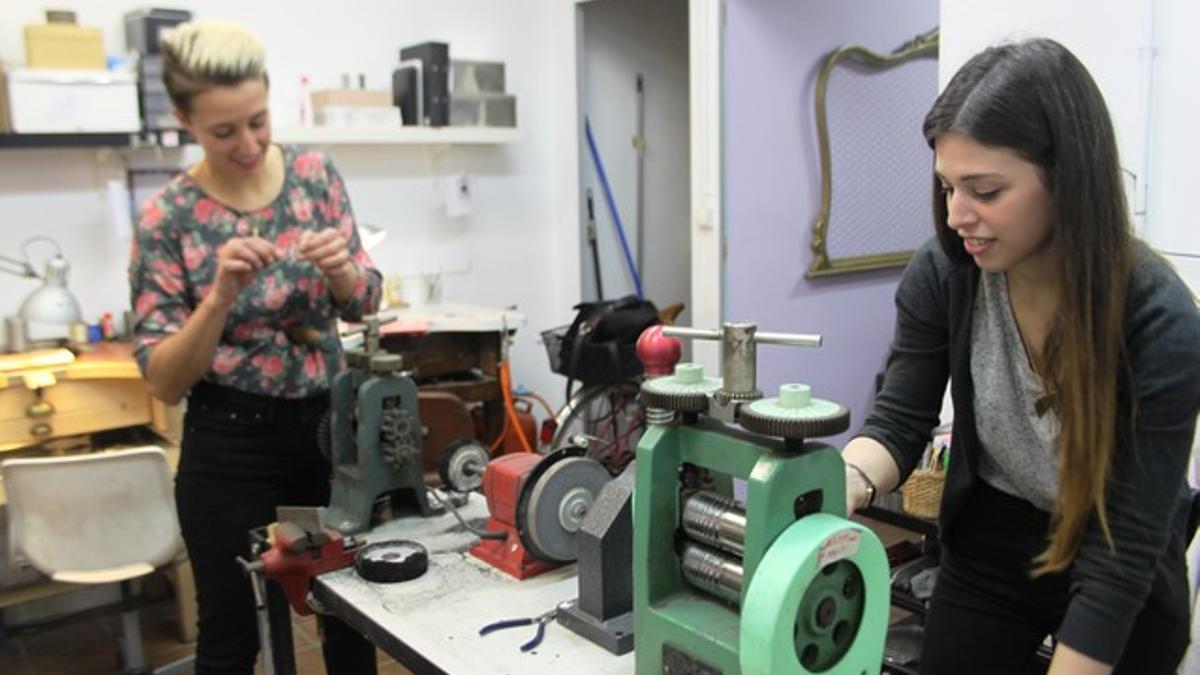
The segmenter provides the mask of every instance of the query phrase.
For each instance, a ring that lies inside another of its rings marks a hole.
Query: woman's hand
[[[359,279],[359,268],[352,259],[348,247],[348,242],[337,229],[327,228],[316,232],[306,231],[301,234],[298,247],[299,257],[310,262],[328,279],[333,296],[340,302],[345,302],[353,293]]]
[[[209,296],[219,309],[228,309],[236,302],[241,292],[250,285],[261,270],[277,261],[281,255],[279,251],[274,245],[259,237],[242,237],[228,240],[220,248],[217,255],[217,269],[213,286]]]
[[[846,516],[849,517],[859,510],[869,505],[871,500],[870,493],[870,488],[859,471],[847,464],[845,468],[846,482]]]
[[[315,231],[304,231],[299,238],[298,254],[301,258],[310,262],[320,270],[329,280],[336,280],[349,275],[357,276],[357,269],[351,259],[346,240],[337,229],[330,228]]]

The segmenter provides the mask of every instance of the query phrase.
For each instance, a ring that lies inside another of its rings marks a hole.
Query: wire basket
[[[941,470],[925,469],[916,469],[909,477],[901,489],[904,511],[914,516],[929,519],[936,518],[939,512],[945,479],[945,472]]]
[[[542,342],[546,350],[551,371],[558,374],[564,374],[564,366],[562,356],[562,343],[566,334],[571,326],[568,325],[558,326],[541,332],[541,336]]]

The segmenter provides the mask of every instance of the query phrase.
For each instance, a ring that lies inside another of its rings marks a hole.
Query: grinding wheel
[[[611,478],[609,472],[597,461],[583,457],[566,457],[555,462],[537,479],[530,489],[524,512],[525,540],[530,552],[538,559],[555,562],[571,562],[577,558],[576,533],[582,525],[587,512],[602,488]]]
[[[468,492],[480,488],[484,469],[490,459],[490,454],[487,448],[473,438],[462,438],[451,443],[443,450],[439,470],[439,477],[446,488],[459,492]]]

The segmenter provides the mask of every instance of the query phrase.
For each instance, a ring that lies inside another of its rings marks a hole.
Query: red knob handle
[[[672,375],[675,366],[681,358],[681,344],[678,339],[663,335],[663,326],[657,325],[646,329],[639,338],[636,345],[636,352],[643,365],[645,374],[649,376],[657,376]]]

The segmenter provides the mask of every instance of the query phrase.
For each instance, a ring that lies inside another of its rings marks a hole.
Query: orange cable
[[[511,373],[509,363],[507,359],[500,363],[501,388],[506,411],[510,419],[510,429],[515,431],[524,451],[530,453],[534,452],[523,432],[515,407],[511,383]]]

